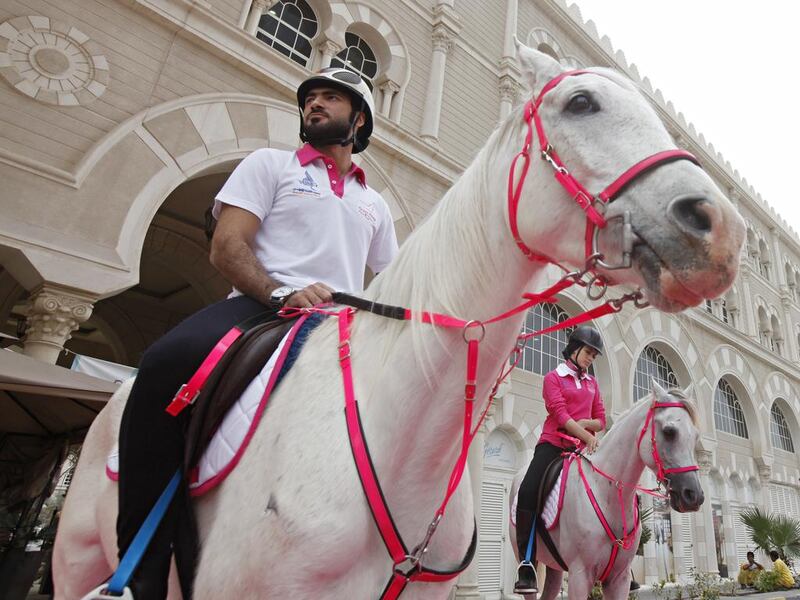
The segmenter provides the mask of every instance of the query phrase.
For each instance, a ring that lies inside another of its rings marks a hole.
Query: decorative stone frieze
[[[24,350],[25,354],[54,364],[65,344],[71,337],[71,333],[90,317],[96,298],[86,296],[54,287],[44,286],[30,298],[26,335],[24,339]]]
[[[105,93],[109,78],[109,65],[99,46],[86,35],[74,27],[43,16],[15,17],[0,24],[0,75],[20,92],[44,103],[63,106],[87,105]]]

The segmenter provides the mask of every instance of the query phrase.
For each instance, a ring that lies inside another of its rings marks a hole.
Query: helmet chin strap
[[[579,376],[583,374],[584,370],[577,362],[577,357],[584,348],[586,346],[580,346],[577,351],[576,358],[575,360],[570,356],[567,360],[576,370]]]
[[[349,127],[350,135],[346,137],[325,138],[315,139],[310,138],[307,133],[303,122],[304,116],[301,110],[301,129],[300,136],[302,141],[311,143],[315,143],[324,146],[334,145],[338,144],[343,147],[352,144],[357,147],[358,142],[356,138],[356,122],[361,111],[354,110]]]

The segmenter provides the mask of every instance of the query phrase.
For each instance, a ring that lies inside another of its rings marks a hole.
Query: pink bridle
[[[585,239],[586,259],[596,254],[596,228],[604,228],[607,224],[603,210],[598,210],[598,202],[601,207],[615,199],[626,186],[645,173],[663,164],[677,160],[688,160],[699,165],[697,158],[685,150],[675,149],[658,152],[640,161],[628,169],[596,196],[592,195],[569,171],[548,139],[540,117],[539,110],[545,96],[566,78],[585,74],[604,75],[584,70],[574,70],[562,73],[548,82],[535,100],[531,99],[524,105],[524,118],[527,125],[527,132],[523,148],[515,157],[509,170],[508,187],[508,209],[510,231],[517,245],[529,260],[556,263],[551,258],[530,249],[522,239],[518,228],[517,215],[522,189],[530,164],[530,154],[534,126],[538,137],[541,158],[553,168],[555,178],[587,215]],[[596,262],[607,270],[630,267],[630,255],[634,237],[628,215],[626,218],[623,244],[624,250],[623,264],[614,266],[603,263],[601,256]],[[515,184],[516,165],[521,157],[524,161],[519,181]]]
[[[656,475],[659,482],[665,482],[667,475],[674,473],[690,472],[699,470],[699,465],[693,465],[680,467],[664,468],[664,464],[659,454],[656,440],[655,419],[655,410],[659,408],[668,408],[673,407],[682,408],[688,411],[686,405],[680,402],[662,402],[654,401],[649,408],[644,425],[639,435],[637,443],[637,450],[640,450],[642,440],[649,425],[651,432],[651,448],[652,455],[656,468]]]
[[[618,480],[588,461],[593,471],[612,482],[616,486],[620,511],[622,518],[622,534],[619,538],[612,529],[599,504],[582,467],[582,454],[572,453],[566,458],[562,480],[566,481],[571,463],[577,462],[578,471],[588,498],[603,528],[612,544],[610,556],[605,568],[599,578],[602,583],[611,575],[619,550],[628,550],[633,546],[640,524],[638,505],[635,495],[633,501],[633,527],[629,530],[627,526],[626,513],[623,498],[623,487],[630,487],[657,497],[667,498],[664,494],[633,484]],[[700,468],[696,465],[680,467],[665,468],[657,447],[654,415],[656,409],[673,407],[682,408],[688,411],[686,405],[680,402],[662,402],[654,401],[650,406],[643,426],[637,439],[637,450],[640,450],[641,442],[649,427],[651,432],[652,454],[656,468],[656,475],[659,482],[669,484],[665,477],[670,474],[695,471]],[[576,446],[580,440],[575,439]],[[563,502],[563,491],[561,497]]]

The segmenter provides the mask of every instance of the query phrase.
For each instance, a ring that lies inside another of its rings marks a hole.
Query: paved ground
[[[736,596],[720,596],[724,599],[739,598],[743,600],[800,600],[800,589],[787,590],[759,593],[748,590],[737,590]],[[659,593],[653,590],[652,586],[642,585],[637,594],[637,600],[667,600],[671,598],[675,598],[674,586],[665,586],[663,590]]]

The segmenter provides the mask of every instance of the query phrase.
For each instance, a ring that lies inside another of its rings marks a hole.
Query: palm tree
[[[763,512],[757,507],[750,507],[740,513],[740,519],[747,529],[756,549],[760,549],[767,553],[775,549],[783,558],[800,556],[800,521],[783,515],[775,515]]]

